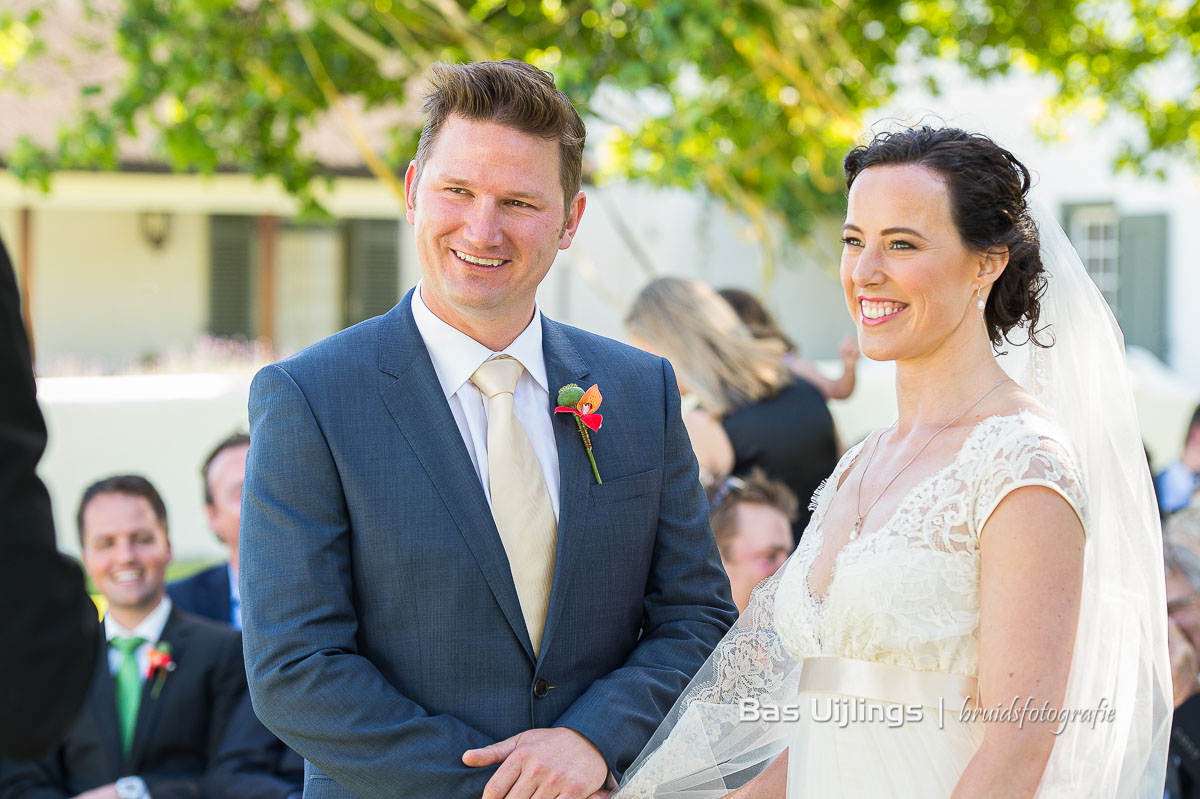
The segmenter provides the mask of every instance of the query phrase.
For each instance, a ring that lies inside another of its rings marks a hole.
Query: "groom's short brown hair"
[[[416,168],[414,181],[419,181],[423,167],[431,152],[445,120],[453,114],[474,121],[491,121],[543,139],[558,141],[560,157],[559,168],[566,213],[582,184],[582,161],[586,131],[584,123],[566,95],[556,88],[551,74],[524,62],[511,60],[459,64],[437,63],[432,68],[430,87],[423,106],[426,118],[414,160]]]

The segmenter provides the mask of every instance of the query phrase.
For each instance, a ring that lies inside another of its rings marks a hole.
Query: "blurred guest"
[[[205,784],[205,797],[212,799],[301,799],[304,777],[304,760],[263,726],[254,713],[248,696],[236,710],[226,736],[207,773]]]
[[[1187,506],[1191,501],[1193,495],[1200,486],[1200,405],[1192,415],[1186,435],[1183,452],[1180,459],[1172,463],[1158,475],[1155,484],[1161,510],[1165,513],[1171,513]]]
[[[745,477],[728,477],[713,493],[710,503],[710,520],[739,613],[744,612],[749,603],[751,592],[763,580],[773,575],[787,559],[793,548],[791,526],[796,516],[799,504],[795,495],[782,483],[768,479],[761,469],[755,468]]]
[[[35,472],[48,437],[37,403],[30,351],[20,311],[15,277],[4,244],[0,241],[0,563],[10,566],[0,586],[0,607],[6,608],[1,637],[9,643],[0,658],[0,747],[0,756],[29,758],[42,755],[62,736],[81,706],[87,689],[98,644],[97,611],[86,592],[83,577],[77,565],[57,552],[49,494]]]
[[[238,553],[242,490],[250,439],[246,433],[236,433],[219,443],[206,458],[201,470],[204,485],[206,514],[209,525],[227,551],[227,562],[212,567],[168,586],[168,594],[180,609],[241,629],[240,595],[238,588]]]
[[[91,485],[82,497],[77,516],[84,564],[95,586],[108,602],[99,657],[93,660],[92,683],[81,713],[48,757],[30,763],[0,763],[0,798],[70,796],[94,799],[168,799],[201,796],[203,775],[218,750],[235,709],[248,696],[238,632],[174,609],[164,587],[164,574],[171,557],[165,505],[156,489],[141,476],[114,476]]]
[[[1200,652],[1200,556],[1176,541],[1166,540],[1163,545],[1165,573],[1167,610],[1169,618],[1177,624],[1191,646]]]
[[[782,481],[795,495],[806,501],[837,463],[839,448],[834,424],[822,395],[813,385],[793,375],[781,361],[785,346],[780,341],[755,338],[729,305],[711,288],[699,282],[675,278],[661,278],[650,283],[640,291],[625,322],[633,344],[669,360],[677,372],[680,390],[695,406],[684,418],[700,463],[718,480],[726,471],[741,476],[760,466],[770,478]],[[797,542],[811,514],[803,502],[793,525],[793,540]],[[713,441],[728,443],[731,459]]]
[[[856,338],[851,335],[845,337],[838,348],[843,370],[839,378],[831,379],[823,375],[812,362],[802,357],[793,341],[786,335],[766,309],[753,294],[737,288],[726,288],[718,292],[732,307],[756,338],[780,341],[785,347],[784,362],[793,373],[811,383],[819,389],[826,399],[844,399],[850,396],[854,389],[856,381],[856,366],[860,353]]]
[[[1200,557],[1200,506],[1192,505],[1174,513],[1167,517],[1164,526],[1164,534],[1167,540],[1187,548]]]
[[[1164,544],[1164,561],[1168,618],[1168,644],[1172,673],[1175,711],[1173,716],[1167,775],[1167,788],[1165,796],[1169,799],[1200,799],[1200,681],[1200,668],[1197,656],[1197,646],[1200,634],[1200,556],[1177,541],[1167,540]]]

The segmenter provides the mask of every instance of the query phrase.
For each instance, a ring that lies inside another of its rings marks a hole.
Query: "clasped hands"
[[[501,764],[486,786],[481,799],[607,799],[611,792],[604,787],[608,777],[608,767],[596,746],[584,736],[567,727],[531,729],[483,748],[466,751],[462,759],[467,766],[483,767]]]

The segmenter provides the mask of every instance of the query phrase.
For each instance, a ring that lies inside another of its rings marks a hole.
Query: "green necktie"
[[[109,643],[123,656],[115,677],[115,690],[122,744],[123,755],[127,757],[130,752],[140,703],[142,688],[136,654],[138,647],[145,643],[145,639],[134,637],[114,637]]]

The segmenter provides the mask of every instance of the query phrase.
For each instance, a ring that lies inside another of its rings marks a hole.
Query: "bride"
[[[796,552],[778,575],[764,583],[628,773],[615,797],[915,797],[1162,797],[1171,693],[1166,647],[1160,537],[1117,325],[1055,222],[1035,223],[1027,202],[1029,170],[984,135],[927,127],[880,135],[844,159],[849,194],[840,277],[864,355],[896,362],[898,421],[849,450],[813,498],[813,516]]]

